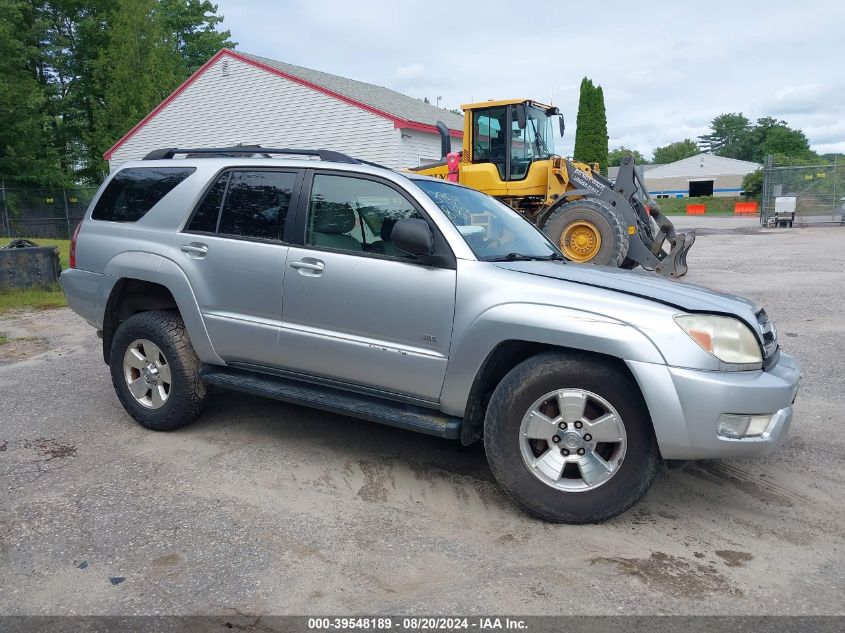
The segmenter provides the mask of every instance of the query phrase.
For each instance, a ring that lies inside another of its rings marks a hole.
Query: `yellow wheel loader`
[[[694,233],[678,233],[648,193],[629,154],[624,160],[615,183],[602,176],[598,164],[585,164],[561,157],[554,152],[553,120],[557,119],[561,136],[564,130],[563,118],[557,108],[528,100],[501,100],[462,105],[465,115],[462,151],[452,153],[449,130],[439,121],[442,160],[436,164],[412,168],[415,172],[458,182],[498,198],[536,224],[561,250],[569,260],[625,268],[640,266],[666,276],[678,277],[687,273],[686,256],[695,239]]]

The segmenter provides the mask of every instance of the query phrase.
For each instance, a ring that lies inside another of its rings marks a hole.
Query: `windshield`
[[[554,152],[554,136],[552,124],[552,117],[547,116],[546,112],[536,107],[531,106],[526,108],[526,127],[524,131],[514,130],[515,143],[521,140],[526,154],[525,158],[531,158],[533,153],[534,160],[548,159]]]
[[[434,180],[414,180],[414,183],[428,195],[456,227],[475,255],[481,260],[538,259],[562,259],[560,253],[544,235],[519,214],[494,198],[482,193],[468,188]]]

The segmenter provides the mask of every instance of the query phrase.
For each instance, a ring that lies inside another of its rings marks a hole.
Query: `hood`
[[[632,271],[586,264],[537,261],[516,261],[512,262],[499,262],[495,265],[507,270],[606,289],[654,301],[689,312],[724,314],[738,317],[747,322],[755,333],[759,330],[756,314],[762,307],[747,299],[739,296],[718,292],[704,287],[668,279],[648,271]]]

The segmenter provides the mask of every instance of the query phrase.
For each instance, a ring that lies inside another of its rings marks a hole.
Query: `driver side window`
[[[412,258],[394,247],[390,239],[393,226],[400,219],[422,217],[409,201],[397,191],[381,183],[356,177],[316,174],[314,178],[309,204],[309,214],[306,233],[306,243],[314,246],[355,253],[368,253],[403,258]]]

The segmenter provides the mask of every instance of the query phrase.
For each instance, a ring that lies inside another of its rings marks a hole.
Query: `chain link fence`
[[[774,165],[770,156],[764,168],[764,179],[761,209],[761,223],[768,225],[774,222],[777,198],[795,198],[795,215],[794,222],[796,226],[829,223],[841,224],[845,222],[845,162],[835,160],[826,164],[794,166],[782,166]]]
[[[36,238],[69,239],[74,229],[83,216],[92,198],[97,191],[97,187],[59,188],[32,188],[10,187],[0,184],[0,237],[9,238],[29,237]]]

